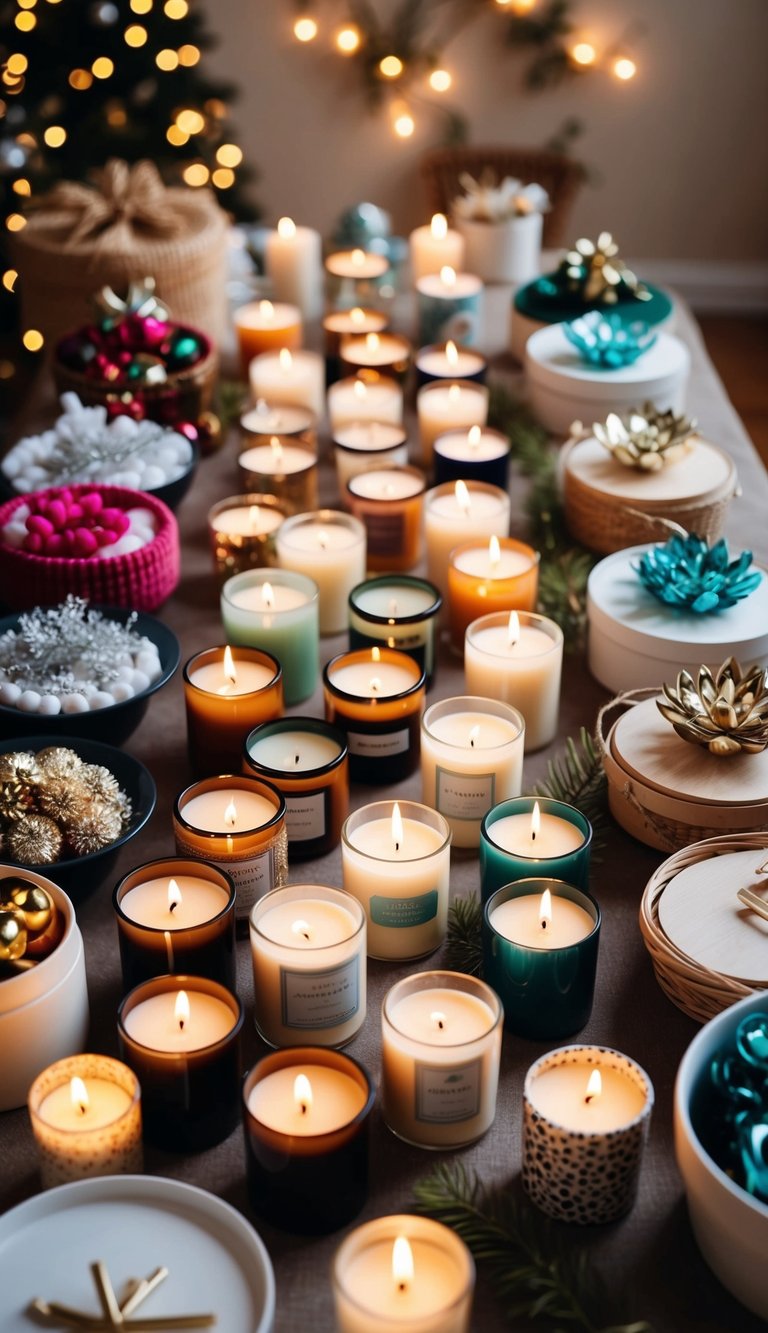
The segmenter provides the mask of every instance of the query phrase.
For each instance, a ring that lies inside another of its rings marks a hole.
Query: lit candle
[[[319,625],[321,634],[337,633],[347,627],[347,599],[352,588],[364,578],[366,565],[366,529],[356,518],[340,511],[323,509],[293,516],[280,527],[277,543],[278,560],[282,568],[312,577],[319,590]]]
[[[453,1148],[468,1145],[487,1131],[495,1117],[503,1012],[497,995],[482,982],[465,974],[448,972],[421,972],[405,978],[389,989],[382,1006],[382,1096],[385,1121],[397,1136],[420,1147]]]
[[[438,620],[442,599],[434,585],[425,580],[404,576],[383,576],[358,585],[349,595],[349,625],[350,649],[354,650],[375,645],[388,647],[407,653],[426,672],[427,689],[431,684],[437,664],[436,644]]]
[[[338,889],[320,885],[294,884],[265,896],[255,906],[250,917],[250,935],[253,966],[256,1028],[265,1041],[278,1048],[309,1043],[318,1046],[342,1046],[360,1030],[366,1016],[366,915],[356,898]]]
[[[277,351],[265,352],[253,359],[249,367],[249,379],[254,398],[282,404],[292,404],[309,409],[318,417],[322,415],[325,397],[325,375],[323,359],[319,354],[305,350],[292,351],[284,347]]]
[[[236,1121],[239,1077],[239,1039],[244,1014],[239,1000],[228,989],[209,979],[181,974],[154,978],[135,987],[121,1002],[118,1012],[118,1036],[121,1056],[140,1079],[146,1138],[158,1146],[175,1151],[196,1151],[213,1145],[229,1135]]]
[[[401,652],[375,646],[369,650],[361,650],[336,656],[326,664],[323,674],[326,719],[346,732],[350,761],[350,776],[352,781],[385,783],[398,781],[410,774],[418,766],[419,744],[419,719],[424,700],[425,684],[424,672],[412,658]]]
[[[190,972],[216,980],[231,989],[235,989],[235,887],[230,877],[215,866],[183,858],[169,857],[142,865],[130,871],[116,886],[113,897],[125,991],[152,977],[169,973]]]
[[[316,506],[318,489],[317,476],[317,456],[314,446],[293,438],[271,435],[266,442],[251,446],[238,456],[238,468],[242,475],[244,488],[253,491],[266,491],[278,498],[290,513],[300,512]]]
[[[321,258],[322,244],[319,232],[304,226],[297,226],[290,217],[283,217],[278,222],[276,229],[268,234],[266,244],[266,268],[276,300],[292,302],[299,307],[305,319],[316,319],[322,310],[322,273]]]
[[[450,552],[448,573],[448,600],[452,645],[456,652],[463,654],[466,630],[469,624],[487,612],[518,610],[533,611],[538,595],[539,553],[527,544],[508,537],[499,538],[493,533],[487,541],[474,539],[459,544]]]
[[[459,544],[474,539],[488,539],[491,534],[506,538],[509,528],[511,503],[509,495],[496,487],[477,482],[460,481],[435,487],[426,494],[424,504],[424,522],[427,553],[427,576],[446,596],[447,590],[450,552]]]
[[[468,1248],[452,1229],[429,1219],[410,1214],[378,1218],[361,1226],[345,1238],[335,1256],[332,1269],[337,1333],[415,1333],[426,1330],[442,1333],[469,1333],[475,1270]]]
[[[426,476],[416,468],[404,466],[368,470],[353,477],[347,484],[347,501],[350,511],[364,524],[366,531],[367,566],[371,571],[384,570],[395,572],[407,571],[418,563],[421,555],[423,496],[426,489]]]
[[[435,380],[424,385],[417,393],[417,411],[422,457],[425,464],[431,463],[435,438],[447,432],[457,430],[467,430],[474,425],[485,427],[488,413],[489,394],[486,386],[465,381],[451,381]]]
[[[450,338],[446,343],[423,347],[416,354],[415,360],[417,387],[436,380],[446,380],[484,383],[487,369],[487,362],[484,356],[475,350],[458,345]]]
[[[263,569],[249,571],[227,580],[221,592],[221,615],[226,634],[232,643],[260,648],[271,653],[282,665],[285,704],[290,706],[310,696],[315,689],[319,670],[319,601],[317,585],[305,576],[282,570]]]
[[[267,566],[276,563],[275,532],[289,511],[273,494],[250,493],[224,499],[216,503],[209,511],[207,521],[210,545],[217,574],[222,580],[249,568]]]
[[[283,438],[301,439],[316,448],[317,443],[316,422],[315,414],[308,408],[288,403],[268,403],[263,399],[259,399],[254,407],[240,417],[240,432],[245,446],[263,442],[273,435]]]
[[[587,894],[563,882],[549,878],[534,878],[505,885],[492,894],[485,906],[482,934],[485,978],[504,1004],[505,1026],[515,1034],[538,1040],[551,1040],[570,1035],[584,1027],[591,1015],[599,944],[600,914],[596,901]]]
[[[500,801],[520,794],[522,781],[524,729],[523,719],[514,709],[488,698],[459,697],[441,701],[428,708],[422,718],[421,753],[422,800],[445,816],[451,828],[453,845],[459,847],[478,847],[480,835],[480,823],[485,814]]]
[[[365,251],[359,248],[338,251],[328,255],[325,261],[325,267],[328,273],[336,277],[351,279],[356,282],[377,279],[383,276],[389,268],[389,261],[385,256]]]
[[[421,226],[410,232],[409,240],[412,275],[414,283],[428,274],[439,274],[442,267],[449,266],[455,271],[461,270],[464,259],[464,241],[460,234],[449,226],[446,216],[441,213],[436,213],[432,217],[429,225]]]
[[[569,1046],[545,1054],[528,1071],[524,1084],[523,1184],[532,1201],[552,1217],[576,1223],[597,1224],[613,1221],[627,1212],[634,1202],[654,1098],[653,1087],[646,1073],[629,1057],[609,1048],[593,1046]]]
[[[437,948],[444,939],[447,926],[450,860],[450,829],[445,819],[427,806],[408,801],[395,802],[383,801],[362,807],[348,818],[342,832],[342,865],[344,888],[363,904],[368,922],[368,952],[371,957],[402,960],[423,956]]]
[[[328,360],[338,358],[342,338],[349,335],[361,336],[370,333],[381,333],[387,328],[387,315],[378,310],[359,306],[354,306],[350,309],[329,311],[323,318],[322,323],[325,334],[325,349]]]
[[[402,427],[389,422],[367,421],[355,421],[334,432],[334,453],[339,494],[343,494],[347,483],[361,472],[392,466],[396,467],[408,465],[407,437]]]
[[[434,470],[436,485],[461,479],[481,481],[507,489],[510,452],[510,439],[499,431],[473,424],[468,430],[453,430],[438,436],[434,442]]]
[[[568,804],[550,799],[524,796],[501,802],[488,812],[481,826],[480,859],[482,896],[485,901],[497,888],[517,880],[540,876],[560,879],[586,890],[588,882],[591,827],[585,816]]]
[[[29,1115],[40,1161],[40,1171],[43,1189],[88,1177],[139,1172],[143,1167],[140,1089],[136,1076],[123,1064],[106,1056],[85,1054],[62,1059],[46,1069],[33,1081],[28,1098]]]
[[[244,770],[272,783],[282,792],[286,802],[286,826],[292,860],[323,854],[338,844],[349,801],[349,770],[346,739],[343,733],[321,720],[294,716],[261,725],[249,734],[245,743]]]
[[[478,618],[467,627],[464,648],[465,681],[469,692],[503,700],[519,709],[526,721],[526,750],[536,750],[550,743],[557,735],[563,652],[563,633],[555,622],[536,614],[500,612]]]
[[[365,1204],[368,1191],[368,1143],[370,1116],[376,1091],[368,1071],[346,1054],[318,1046],[278,1050],[261,1059],[246,1077],[243,1086],[243,1116],[250,1201],[257,1214],[290,1231],[317,1234],[334,1231],[350,1222]]]
[[[334,438],[343,427],[363,422],[385,422],[402,427],[403,415],[403,390],[398,382],[385,375],[371,380],[348,377],[329,386],[327,398],[328,415]]]
[[[214,863],[231,875],[237,887],[237,917],[241,920],[247,917],[256,899],[283,882],[287,871],[287,839],[285,829],[285,802],[280,792],[270,784],[248,777],[225,775],[205,778],[188,787],[178,795],[174,804],[173,821],[177,853]]]
[[[190,765],[193,775],[200,776],[239,770],[244,736],[256,724],[282,715],[284,705],[282,675],[280,663],[269,654],[260,650],[238,647],[233,650],[228,646],[207,649],[194,655],[184,666],[183,677]]]
[[[356,375],[359,371],[372,369],[380,372],[384,372],[395,379],[404,379],[410,367],[411,345],[407,338],[395,333],[368,332],[362,335],[354,335],[343,337],[340,345],[340,358],[342,372],[348,375]]]
[[[250,361],[262,352],[282,347],[293,350],[302,347],[303,332],[301,312],[298,306],[285,303],[274,303],[268,300],[261,300],[240,307],[234,311],[233,318],[240,354],[242,377],[247,380]]]
[[[471,346],[477,342],[480,334],[481,303],[483,283],[476,275],[458,272],[450,265],[444,265],[438,273],[427,274],[417,280],[419,341],[421,345],[432,344],[450,339]]]

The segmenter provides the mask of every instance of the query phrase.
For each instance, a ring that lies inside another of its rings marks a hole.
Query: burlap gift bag
[[[218,344],[223,334],[226,314],[227,220],[210,191],[180,187],[166,188],[153,162],[145,160],[132,165],[114,158],[100,171],[96,187],[73,182],[61,182],[30,211],[26,227],[11,236],[14,262],[20,274],[19,289],[23,328],[36,328],[43,334],[49,347],[62,335],[93,319],[92,295],[105,284],[124,294],[130,282],[155,277],[157,295],[166,303],[174,320],[202,330]]]

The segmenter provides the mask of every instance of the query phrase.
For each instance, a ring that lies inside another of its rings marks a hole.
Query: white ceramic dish
[[[18,1333],[25,1324],[23,1312],[34,1298],[57,1301],[97,1314],[100,1307],[88,1265],[99,1259],[105,1262],[118,1296],[129,1277],[146,1277],[159,1266],[168,1267],[169,1275],[136,1313],[136,1317],[215,1313],[221,1333],[270,1333],[274,1324],[275,1284],[271,1262],[261,1238],[234,1208],[202,1189],[166,1178],[124,1175],[79,1181],[36,1195],[0,1217],[0,1271],[14,1276],[4,1284],[0,1312],[0,1333]]]

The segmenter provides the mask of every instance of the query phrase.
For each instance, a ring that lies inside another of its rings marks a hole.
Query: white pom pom
[[[26,470],[26,479],[30,483],[30,489],[44,489],[50,480],[50,474],[47,468],[37,463],[29,464]]]
[[[62,712],[65,714],[74,714],[88,711],[89,706],[88,701],[82,693],[72,693],[64,696],[61,702]]]
[[[39,714],[50,716],[58,715],[61,711],[61,701],[57,696],[50,694],[42,695],[38,711]]]
[[[146,674],[151,679],[160,673],[161,667],[159,656],[156,650],[152,649],[144,649],[136,655],[135,663],[135,667]]]
[[[144,672],[138,669],[133,671],[132,683],[134,689],[137,693],[147,689],[150,683],[150,677]]]
[[[111,706],[115,701],[113,694],[106,691],[96,691],[91,696],[89,700],[89,706],[91,711],[97,710]]]
[[[41,700],[41,696],[38,692],[31,690],[25,690],[20,696],[17,703],[17,707],[22,711],[30,713],[38,712]]]
[[[135,693],[133,686],[126,680],[116,680],[112,686],[112,694],[114,699],[117,703],[125,701],[133,697]]]
[[[121,441],[135,436],[138,430],[138,424],[129,415],[120,415],[113,419],[109,431],[110,436],[118,441]]]
[[[154,489],[163,485],[170,479],[173,471],[173,464],[167,467],[154,464],[150,464],[145,469],[143,474],[142,483],[144,489],[149,490]]]
[[[118,667],[116,677],[117,681],[126,682],[130,682],[133,675],[133,663],[132,660],[127,663],[123,663]]]
[[[10,706],[14,706],[20,697],[22,692],[20,687],[14,683],[9,681],[4,681],[0,686],[0,703]]]

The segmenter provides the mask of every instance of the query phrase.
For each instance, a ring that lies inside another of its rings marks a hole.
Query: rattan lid
[[[678,338],[663,331],[658,333],[656,341],[634,364],[616,369],[600,369],[585,362],[565,336],[562,325],[550,325],[533,332],[526,345],[526,373],[529,379],[547,390],[562,393],[566,385],[569,392],[581,393],[591,402],[605,402],[607,411],[615,405],[617,385],[622,387],[622,402],[628,389],[632,390],[633,399],[640,403],[647,399],[655,400],[674,389],[689,370],[690,356],[684,343]]]
[[[659,922],[667,938],[693,961],[711,970],[759,985],[768,984],[768,920],[743,905],[736,895],[740,888],[751,888],[763,897],[768,886],[768,875],[756,873],[768,854],[768,834],[766,834],[766,849],[762,851],[750,850],[715,856],[686,867],[671,879],[661,893],[658,902]]]
[[[607,449],[594,437],[576,441],[567,448],[562,463],[568,476],[593,492],[642,511],[645,506],[652,506],[655,513],[665,506],[674,507],[682,502],[704,504],[732,495],[736,487],[736,470],[732,459],[723,451],[705,440],[696,439],[691,448],[682,458],[656,472],[645,472],[624,466],[613,459]]]

